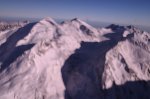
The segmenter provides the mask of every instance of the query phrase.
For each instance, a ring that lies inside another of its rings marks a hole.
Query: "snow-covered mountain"
[[[98,29],[91,26],[85,22],[81,20],[76,18],[69,21],[62,22],[61,24],[56,23],[52,18],[47,18],[35,23],[30,23],[20,28],[13,29],[2,31],[0,34],[0,99],[102,99],[150,99],[150,54],[150,33],[143,31],[141,31],[133,26],[125,26],[111,25],[105,28]]]

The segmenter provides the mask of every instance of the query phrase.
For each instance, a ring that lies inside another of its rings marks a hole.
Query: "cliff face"
[[[3,31],[0,37],[0,61],[1,65],[0,74],[0,98],[3,99],[98,99],[102,98],[107,99],[146,99],[150,98],[148,94],[150,91],[150,87],[149,83],[150,77],[150,37],[149,33],[141,31],[133,26],[123,27],[124,26],[111,25],[106,28],[97,29],[82,21],[78,19],[75,19],[58,24],[51,18],[46,18],[36,23],[30,23],[26,25],[21,28],[11,31]]]

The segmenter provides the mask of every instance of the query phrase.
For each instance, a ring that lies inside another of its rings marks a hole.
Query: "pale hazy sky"
[[[150,26],[150,20],[149,22],[150,16],[150,0],[0,0],[0,17],[16,17],[41,18],[48,17],[48,16],[56,18],[69,19],[77,17],[82,19],[86,19],[96,21],[111,22],[127,24],[135,24],[139,25]]]

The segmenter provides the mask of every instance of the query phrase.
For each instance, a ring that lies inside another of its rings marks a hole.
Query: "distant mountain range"
[[[26,21],[27,20],[31,22],[36,22],[42,19],[40,18],[31,18],[23,17],[25,18],[19,17],[21,18],[17,17],[0,17],[0,21],[3,21],[11,23],[11,22]],[[102,22],[97,21],[85,20],[83,20],[94,27],[99,28],[108,26],[108,25],[113,23],[110,22],[104,22],[100,21]],[[142,30],[144,30],[150,32],[150,26],[137,25],[133,25],[141,29]],[[60,23],[64,21],[65,20],[66,21],[70,19],[65,19],[61,18],[63,19],[59,18],[55,18],[56,22]],[[122,25],[132,25],[130,24],[119,24]],[[114,24],[116,24],[115,22]]]

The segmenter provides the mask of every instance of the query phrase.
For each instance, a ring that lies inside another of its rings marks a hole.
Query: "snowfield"
[[[125,26],[111,25],[105,28],[98,29],[91,26],[85,22],[81,20],[76,18],[69,21],[66,21],[60,24],[56,23],[52,18],[47,18],[35,23],[30,23],[20,28],[15,28],[3,31],[0,32],[0,99],[150,99],[150,33],[143,31],[138,29],[133,26]]]

